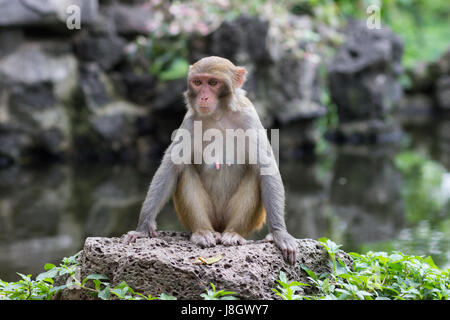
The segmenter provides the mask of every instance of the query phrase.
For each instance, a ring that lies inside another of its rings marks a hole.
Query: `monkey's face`
[[[224,88],[224,84],[222,80],[218,78],[208,74],[197,74],[191,78],[189,82],[190,89],[192,91],[194,98],[194,106],[197,112],[201,115],[209,115],[215,112],[219,106],[219,102],[221,94]]]

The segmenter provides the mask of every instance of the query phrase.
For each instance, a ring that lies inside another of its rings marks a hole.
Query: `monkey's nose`
[[[208,100],[208,97],[202,97],[201,100],[206,101]]]

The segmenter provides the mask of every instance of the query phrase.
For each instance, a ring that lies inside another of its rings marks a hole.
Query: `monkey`
[[[243,153],[244,163],[227,162],[223,157],[212,163],[195,161],[195,157],[205,152],[206,142],[188,144],[187,156],[191,159],[186,163],[174,163],[172,155],[180,139],[174,138],[164,153],[161,163],[153,177],[140,213],[137,229],[126,234],[124,240],[128,244],[142,237],[157,237],[156,216],[171,196],[175,210],[181,222],[192,232],[190,240],[201,247],[210,247],[220,244],[228,246],[244,244],[246,236],[259,229],[267,221],[269,231],[264,241],[273,241],[282,252],[285,261],[291,264],[295,264],[298,246],[295,238],[288,233],[284,219],[285,194],[282,179],[268,138],[266,134],[246,137],[250,144],[267,143],[267,161],[257,160],[250,164],[247,145],[241,152],[234,147],[234,151]],[[212,129],[223,133],[230,130],[264,129],[255,108],[242,88],[246,77],[246,68],[234,65],[230,60],[221,57],[212,56],[201,59],[189,67],[187,78],[187,89],[184,93],[187,111],[179,129],[195,135],[195,122],[200,123],[202,132]],[[262,174],[262,169],[269,169],[272,174]],[[231,150],[226,147],[226,155]]]

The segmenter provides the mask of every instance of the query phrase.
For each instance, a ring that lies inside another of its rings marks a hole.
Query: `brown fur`
[[[207,230],[221,232],[229,232],[233,231],[245,237],[254,231],[261,228],[265,221],[265,211],[261,200],[259,183],[257,175],[252,170],[248,170],[240,182],[239,186],[235,192],[228,196],[229,200],[224,207],[220,206],[206,191],[199,175],[195,169],[188,167],[183,172],[179,178],[176,190],[173,197],[174,206],[180,220],[183,224],[193,232],[201,230]]]

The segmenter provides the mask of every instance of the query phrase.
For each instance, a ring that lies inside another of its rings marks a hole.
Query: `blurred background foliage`
[[[221,0],[171,1],[152,0],[149,4],[160,13],[152,24],[148,37],[139,37],[136,42],[136,47],[130,51],[130,58],[135,57],[137,53],[144,53],[152,63],[149,71],[154,74],[159,75],[160,80],[171,80],[183,77],[187,71],[187,38],[189,34],[196,33],[205,35],[215,30],[223,21],[232,20],[243,14],[262,17],[270,21],[274,33],[283,33],[284,44],[285,48],[296,49],[296,44],[302,39],[321,42],[320,35],[310,30],[303,32],[289,27],[286,16],[289,12],[298,15],[308,14],[317,20],[334,28],[343,27],[349,18],[358,18],[362,19],[368,16],[367,7],[374,4],[380,8],[381,22],[390,27],[401,36],[405,44],[405,50],[402,61],[407,69],[420,61],[431,61],[436,59],[444,52],[448,45],[450,25],[450,7],[447,0],[428,1],[422,0],[356,0],[352,1],[342,0],[284,0],[278,1],[252,0],[243,2],[238,0]],[[342,40],[341,35],[337,33],[331,44],[339,44]]]

